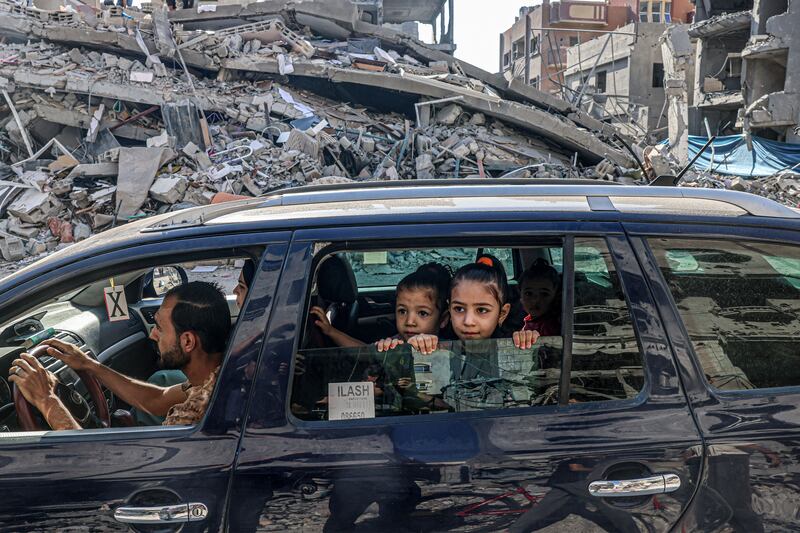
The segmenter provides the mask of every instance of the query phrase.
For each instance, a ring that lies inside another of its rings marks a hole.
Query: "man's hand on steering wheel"
[[[54,374],[43,367],[37,358],[23,352],[19,358],[13,361],[9,374],[9,381],[17,386],[27,401],[42,412],[46,402],[56,397],[55,392],[58,380]]]
[[[47,351],[48,355],[52,356],[60,360],[74,370],[78,371],[85,370],[90,371],[92,366],[95,361],[87,354],[81,351],[78,347],[73,344],[67,343],[57,339],[47,339],[40,344],[48,347]]]

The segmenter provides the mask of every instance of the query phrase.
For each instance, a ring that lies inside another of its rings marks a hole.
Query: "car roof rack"
[[[438,197],[445,198],[471,197],[584,196],[592,199],[614,197],[637,198],[676,198],[717,201],[735,206],[753,216],[785,218],[800,218],[797,211],[769,199],[747,193],[718,189],[680,187],[640,186],[627,186],[612,182],[593,180],[545,179],[488,179],[375,181],[300,187],[273,191],[263,197],[193,208],[177,212],[173,216],[160,219],[140,231],[151,232],[202,225],[210,220],[239,211],[278,206],[305,205],[317,203],[414,199]]]

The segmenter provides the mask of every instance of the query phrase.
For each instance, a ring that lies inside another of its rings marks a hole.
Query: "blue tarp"
[[[717,173],[745,177],[755,177],[768,176],[783,170],[791,169],[796,166],[800,170],[800,145],[778,142],[752,136],[753,151],[749,152],[743,135],[717,137],[713,143],[714,151],[713,169]],[[690,161],[707,142],[707,137],[697,136],[689,136],[688,149]],[[694,164],[695,170],[707,170],[711,165],[711,145]]]

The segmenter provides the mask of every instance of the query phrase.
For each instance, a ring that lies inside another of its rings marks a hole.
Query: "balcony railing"
[[[550,25],[553,26],[602,26],[607,24],[608,16],[607,6],[605,2],[583,2],[568,1],[552,3],[550,9]]]

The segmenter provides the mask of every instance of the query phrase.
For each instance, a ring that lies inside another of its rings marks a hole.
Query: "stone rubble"
[[[110,227],[147,216],[237,197],[261,196],[286,187],[371,180],[516,177],[546,179],[585,178],[636,183],[644,177],[634,164],[623,165],[618,144],[608,144],[608,160],[574,151],[575,140],[566,136],[563,143],[529,133],[526,123],[506,121],[478,109],[475,102],[493,102],[487,110],[508,106],[534,111],[534,105],[505,101],[491,85],[465,74],[458,63],[426,59],[411,47],[393,47],[384,39],[361,36],[336,40],[313,34],[309,28],[284,20],[268,20],[211,32],[182,29],[163,15],[113,7],[89,17],[72,12],[51,12],[0,1],[0,35],[9,37],[0,47],[0,88],[8,96],[0,116],[0,256],[13,268]],[[401,95],[392,106],[370,101],[371,86],[361,86],[356,97],[346,90],[328,91],[287,74],[318,67],[420,80],[452,102],[437,104],[430,94]],[[60,29],[96,32],[84,44],[69,44],[50,35]],[[591,132],[562,115],[549,114],[574,133],[596,135],[596,143],[611,142],[599,132]],[[230,60],[274,64],[274,71],[231,71]],[[183,70],[183,56],[196,68]]]

